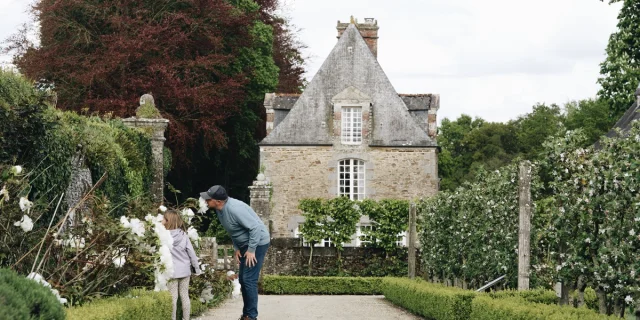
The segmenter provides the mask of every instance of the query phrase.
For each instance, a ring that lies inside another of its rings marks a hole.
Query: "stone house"
[[[260,144],[260,162],[264,176],[271,187],[269,217],[263,217],[270,225],[273,237],[284,238],[296,236],[299,224],[303,222],[298,205],[302,198],[332,198],[338,196],[347,196],[354,200],[369,198],[378,200],[387,198],[412,199],[434,195],[440,186],[437,171],[436,113],[439,107],[439,96],[435,94],[398,94],[385,74],[377,60],[378,25],[375,19],[367,19],[362,23],[353,20],[349,23],[337,23],[338,42],[302,94],[267,93],[263,104],[267,114],[267,136]],[[371,228],[371,222],[364,216],[350,246],[360,246],[359,236],[364,228]],[[407,242],[400,234],[399,244],[403,245]],[[328,240],[320,246],[330,246]]]

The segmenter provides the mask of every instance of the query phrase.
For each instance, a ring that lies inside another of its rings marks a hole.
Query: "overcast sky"
[[[312,58],[307,63],[307,76],[310,81],[336,42],[336,24],[338,20],[346,22],[352,14],[360,21],[370,17],[378,19],[379,28],[378,59],[398,93],[439,93],[441,98],[439,117],[455,118],[463,113],[481,117],[491,121],[507,121],[530,111],[533,105],[539,102],[563,104],[571,100],[594,97],[599,87],[596,83],[599,73],[599,63],[605,58],[605,50],[609,35],[615,31],[620,4],[612,5],[596,0],[421,0],[285,0],[286,13],[300,30],[299,37],[309,47],[304,53]],[[30,0],[0,0],[0,39],[4,39],[29,19],[25,11]],[[0,60],[8,61],[5,55]]]

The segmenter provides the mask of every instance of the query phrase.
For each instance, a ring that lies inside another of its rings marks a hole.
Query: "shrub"
[[[519,297],[523,298],[527,302],[539,303],[551,305],[558,303],[558,298],[555,292],[551,290],[546,290],[542,288],[537,289],[523,291],[511,290],[498,291],[492,292],[488,294],[491,298],[497,299],[501,299],[513,297]]]
[[[172,307],[171,295],[167,291],[157,292],[135,289],[125,296],[99,299],[79,307],[69,308],[66,313],[69,320],[79,319],[80,320],[113,320],[134,320],[171,319]]]
[[[280,276],[264,275],[261,286],[263,294],[289,294],[332,295],[370,295],[381,294],[381,288],[382,278],[339,277],[308,277]]]
[[[587,320],[616,319],[613,317],[598,314],[586,308],[576,308],[568,306],[549,305],[536,303],[529,303],[521,297],[513,297],[501,299],[493,299],[484,295],[482,295],[475,298],[472,303],[472,311],[469,319],[480,320],[499,320],[503,319],[508,320],[512,319],[525,320],[551,319],[556,320],[565,320],[574,319]]]
[[[423,281],[398,278],[383,278],[382,290],[386,298],[395,304],[400,306],[414,313],[429,319],[440,320],[459,320],[468,319],[471,312],[471,303],[476,294],[475,292],[452,287],[446,287],[439,284],[428,283]]]
[[[2,310],[2,316],[6,316],[9,319],[44,319],[49,320],[64,319],[64,310],[61,304],[51,291],[51,290],[36,282],[21,276],[10,270],[6,269],[0,269],[0,310]]]

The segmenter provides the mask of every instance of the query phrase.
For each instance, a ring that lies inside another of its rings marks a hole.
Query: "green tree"
[[[342,252],[344,249],[344,244],[350,242],[352,237],[356,232],[356,224],[358,223],[361,216],[361,210],[355,202],[346,197],[338,197],[327,201],[327,208],[328,220],[326,224],[326,231],[336,247],[338,262],[338,272],[341,272],[342,264]]]
[[[552,104],[548,106],[544,104],[539,104],[534,106],[532,112],[518,118],[513,123],[517,132],[518,151],[521,152],[526,159],[532,159],[536,158],[543,148],[542,143],[550,137],[554,136],[563,131],[563,122],[564,118],[558,105]]]
[[[585,99],[587,100],[573,101],[568,103],[564,106],[565,116],[565,126],[567,130],[574,130],[581,129],[587,138],[585,142],[590,145],[596,142],[600,137],[608,132],[616,122],[609,117],[609,107],[607,103],[601,100]]]
[[[600,64],[600,72],[601,76],[597,81],[602,87],[598,94],[606,103],[609,107],[609,118],[616,121],[629,107],[634,102],[635,97],[634,93],[640,80],[640,0],[625,0],[618,16],[617,31],[611,34],[606,50],[606,60]],[[621,0],[609,1],[609,3],[618,2]]]
[[[397,248],[398,235],[408,229],[408,224],[409,202],[405,200],[399,200],[389,199],[378,201],[367,199],[358,204],[363,214],[369,217],[373,222],[374,228],[365,232],[366,236],[373,238],[372,246],[381,248],[385,250],[386,259],[389,259],[389,254]]]
[[[328,216],[326,211],[325,200],[321,199],[304,199],[300,201],[299,208],[303,213],[303,217],[305,218],[305,222],[301,225],[300,230],[304,241],[308,243],[310,247],[310,255],[308,263],[308,275],[312,276],[312,269],[313,249],[316,244],[329,236],[326,231],[325,226],[328,221]]]

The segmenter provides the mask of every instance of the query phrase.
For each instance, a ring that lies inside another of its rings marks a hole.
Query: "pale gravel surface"
[[[263,320],[301,320],[314,319],[359,320],[363,319],[372,320],[414,320],[423,319],[393,305],[382,296],[336,296],[264,295],[260,295],[258,309],[260,313],[258,319]],[[242,298],[227,300],[222,306],[208,311],[200,320],[236,320],[240,317],[242,309]]]

